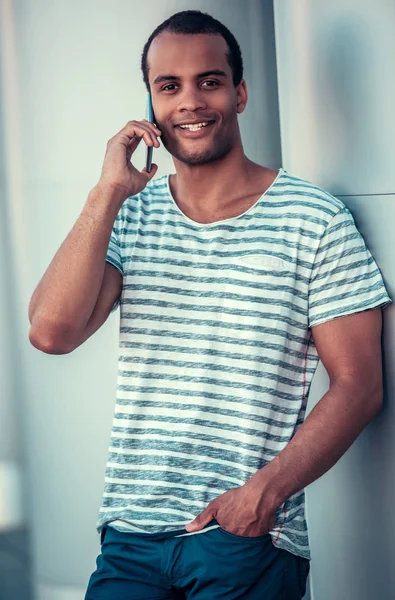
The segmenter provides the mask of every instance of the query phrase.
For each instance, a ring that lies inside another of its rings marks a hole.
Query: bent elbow
[[[60,355],[67,354],[73,351],[76,346],[66,342],[66,340],[60,336],[46,335],[37,331],[32,326],[29,332],[29,340],[32,345],[37,349],[47,354]]]

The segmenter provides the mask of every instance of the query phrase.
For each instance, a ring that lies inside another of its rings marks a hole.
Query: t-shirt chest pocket
[[[235,277],[239,280],[240,290],[241,294],[246,294],[253,303],[272,305],[281,304],[285,297],[290,279],[290,272],[286,261],[272,255],[258,254],[249,254],[235,257],[233,261]]]

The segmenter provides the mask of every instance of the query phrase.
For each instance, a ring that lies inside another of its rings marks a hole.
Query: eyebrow
[[[203,72],[196,75],[196,80],[204,77],[215,75],[221,77],[228,77],[225,71],[218,69],[213,69],[208,71]],[[153,83],[158,84],[167,81],[180,81],[180,77],[173,75],[160,75],[155,78]]]

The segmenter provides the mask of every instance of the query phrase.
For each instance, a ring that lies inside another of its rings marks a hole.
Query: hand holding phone
[[[151,163],[149,171],[144,168],[142,171],[137,170],[131,161],[132,156],[142,139],[148,148],[159,147],[158,137],[161,135],[161,131],[156,127],[154,123],[146,120],[140,121],[130,121],[114,136],[108,142],[100,178],[97,185],[104,188],[107,192],[108,189],[115,190],[125,199],[130,196],[135,195],[144,189],[147,184],[155,175],[158,169],[157,165]]]

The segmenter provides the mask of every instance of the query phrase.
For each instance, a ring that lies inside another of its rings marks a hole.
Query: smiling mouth
[[[198,131],[214,123],[214,121],[206,121],[208,122],[204,122],[193,124],[194,123],[188,124],[182,124],[176,126],[183,130],[192,131]]]

